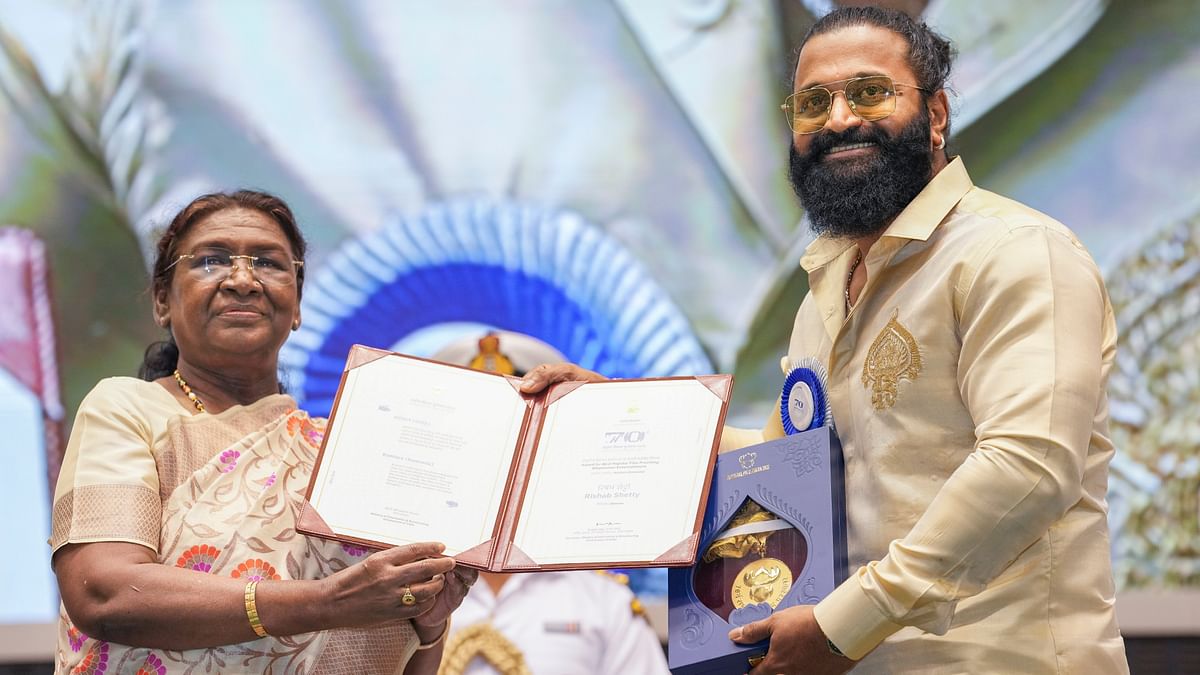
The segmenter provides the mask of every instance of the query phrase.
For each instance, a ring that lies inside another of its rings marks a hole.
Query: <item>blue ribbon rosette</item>
[[[786,434],[791,435],[832,424],[832,412],[827,393],[828,375],[823,365],[815,358],[807,357],[791,365],[784,380],[780,400],[780,409],[782,425]]]

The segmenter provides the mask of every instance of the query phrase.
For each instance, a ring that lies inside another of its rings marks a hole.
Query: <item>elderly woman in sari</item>
[[[459,605],[477,574],[456,566],[437,543],[411,544],[374,553],[297,533],[295,521],[324,431],[324,420],[311,418],[280,390],[276,355],[290,331],[299,328],[305,244],[288,207],[278,198],[253,191],[200,196],[176,215],[158,243],[152,283],[154,317],[170,337],[149,347],[138,378],[115,377],[101,381],[79,407],[55,496],[51,545],[62,601],[57,672],[162,673],[185,672],[436,673],[451,612]]]

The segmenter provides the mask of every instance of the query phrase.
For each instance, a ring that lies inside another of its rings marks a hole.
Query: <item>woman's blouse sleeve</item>
[[[87,395],[79,407],[67,446],[54,498],[50,544],[54,552],[68,543],[116,541],[140,544],[158,552],[161,523],[161,504],[158,475],[153,450],[155,432],[149,420],[145,398],[145,383],[129,378],[111,378],[102,381]]]

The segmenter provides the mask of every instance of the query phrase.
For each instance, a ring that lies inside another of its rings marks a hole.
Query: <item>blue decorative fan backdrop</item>
[[[294,394],[314,416],[329,413],[350,345],[357,343],[386,348],[423,329],[440,325],[467,322],[528,334],[554,347],[569,360],[612,377],[645,377],[712,373],[712,365],[682,313],[637,260],[616,241],[572,212],[502,201],[471,200],[440,204],[414,216],[389,219],[379,230],[348,241],[305,283],[302,327],[285,346],[280,358]]]

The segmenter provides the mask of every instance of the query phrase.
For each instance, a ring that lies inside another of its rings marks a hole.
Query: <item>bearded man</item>
[[[1068,228],[1039,212],[973,185],[962,160],[944,152],[951,111],[944,88],[953,54],[949,42],[903,13],[867,7],[837,9],[817,22],[801,44],[792,94],[783,106],[793,133],[789,176],[818,236],[802,258],[811,289],[798,311],[789,347],[790,362],[814,356],[827,366],[833,415],[845,456],[850,578],[817,605],[794,607],[732,632],[730,638],[746,644],[770,638],[770,649],[751,675],[786,672],[988,673],[1129,672],[1115,615],[1106,513],[1107,470],[1114,451],[1108,435],[1107,381],[1117,343],[1113,314],[1100,271]],[[734,447],[783,434],[778,411],[760,434],[726,429],[725,446]]]
[[[829,375],[827,394],[844,454],[850,577],[817,605],[791,607],[731,632],[730,639],[747,644],[769,639],[769,650],[750,675],[788,673],[1036,673],[1128,673],[1123,642],[1116,622],[1106,512],[1107,473],[1114,450],[1108,436],[1107,378],[1114,361],[1116,336],[1113,313],[1099,269],[1068,228],[1029,207],[973,186],[962,160],[945,154],[950,112],[944,88],[953,58],[949,42],[903,13],[868,7],[838,8],[815,23],[800,47],[792,94],[783,105],[792,133],[790,176],[818,236],[801,260],[811,283],[794,322],[787,363],[822,362]],[[778,406],[763,430],[724,429],[722,452],[780,437],[785,427]],[[560,380],[601,378],[574,365],[541,365],[528,374],[523,389],[532,392]]]

